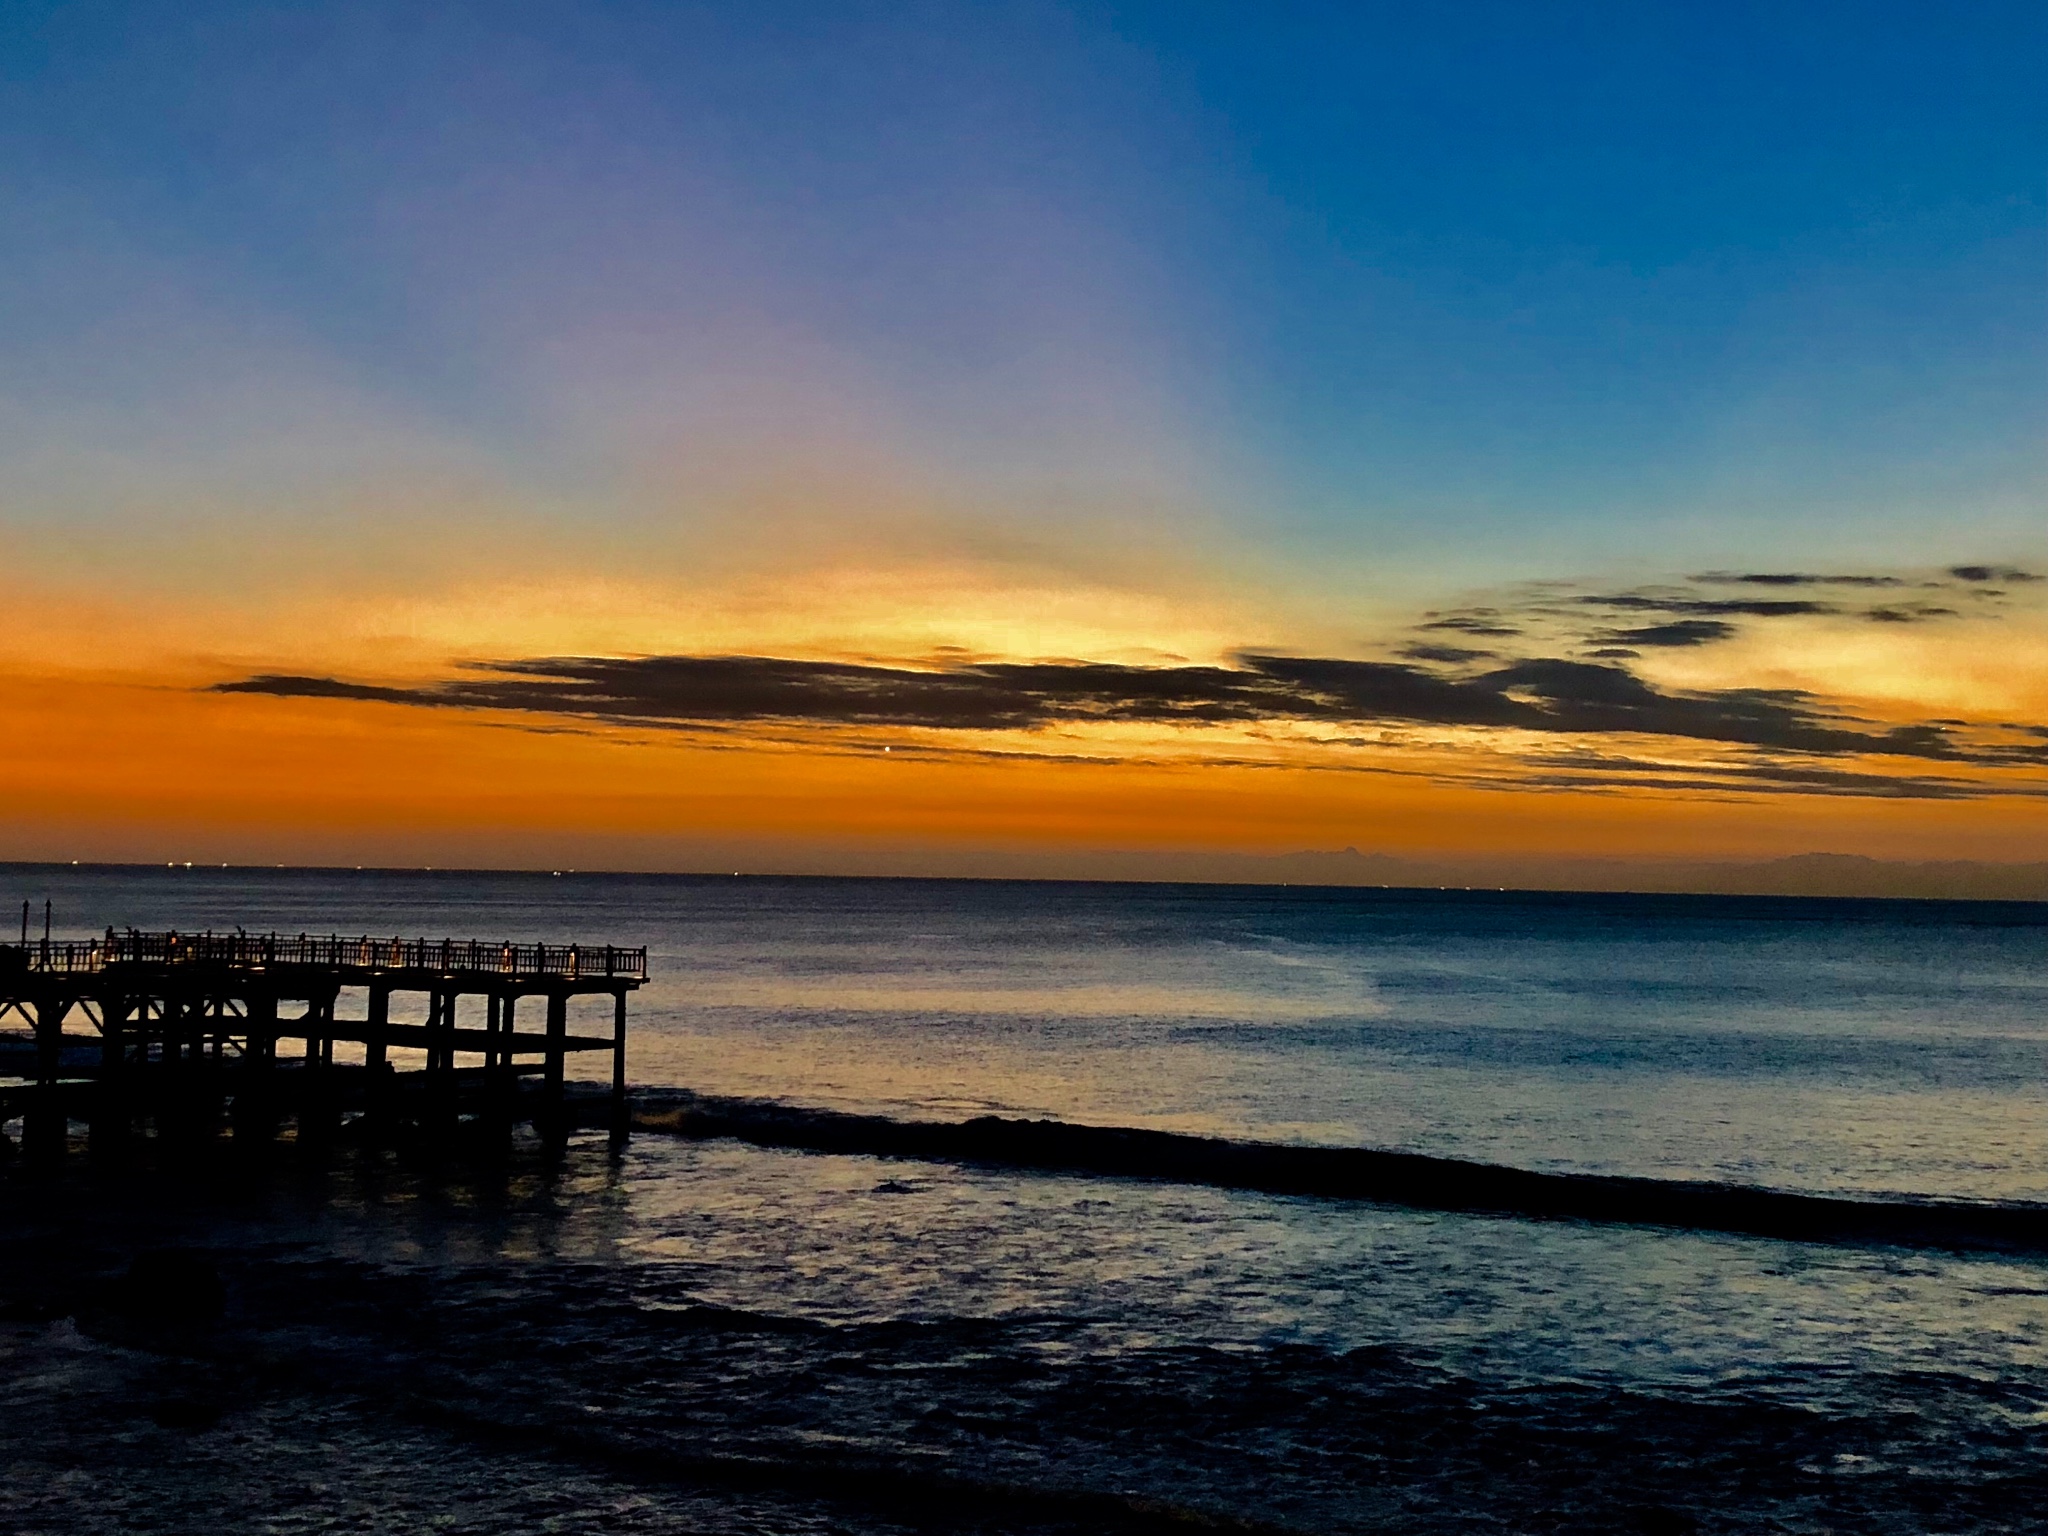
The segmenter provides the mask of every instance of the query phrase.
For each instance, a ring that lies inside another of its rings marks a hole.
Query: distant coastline
[[[1270,860],[1294,879],[1332,885],[1501,885],[1524,889],[1674,893],[2048,901],[2048,862],[2000,863],[1973,861],[1889,861],[1848,854],[1810,853],[1763,861],[1477,860],[1462,863],[1414,861],[1347,850],[1337,853],[1303,852]]]

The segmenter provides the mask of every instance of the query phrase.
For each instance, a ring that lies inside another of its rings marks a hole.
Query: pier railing
[[[147,932],[130,930],[89,940],[31,940],[21,945],[0,945],[0,968],[50,975],[96,974],[114,966],[199,966],[265,969],[281,965],[377,970],[494,973],[510,976],[644,981],[647,977],[647,949],[616,946],[391,937],[285,934]]]

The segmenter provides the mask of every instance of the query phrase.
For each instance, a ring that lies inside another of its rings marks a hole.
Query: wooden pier
[[[0,1127],[19,1117],[25,1151],[43,1156],[62,1152],[74,1120],[86,1124],[94,1148],[118,1146],[147,1125],[161,1138],[205,1137],[230,1127],[237,1141],[268,1142],[291,1121],[301,1143],[317,1143],[349,1124],[361,1131],[444,1135],[463,1125],[508,1137],[515,1123],[530,1123],[551,1146],[566,1139],[565,1064],[571,1053],[610,1051],[612,1135],[626,1136],[625,1062],[627,997],[648,978],[645,948],[319,935],[113,931],[91,940],[30,940],[25,923],[21,944],[0,944],[0,1027],[19,1021],[13,1034],[0,1033]],[[609,997],[609,1028],[600,1033],[570,1033],[571,1001]]]

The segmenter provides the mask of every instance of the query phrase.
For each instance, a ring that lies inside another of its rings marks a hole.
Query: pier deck
[[[443,1131],[466,1119],[504,1129],[528,1120],[551,1142],[567,1134],[562,1092],[566,1057],[577,1052],[611,1052],[614,1137],[625,1136],[626,999],[648,979],[645,948],[299,934],[108,931],[98,938],[0,944],[0,1027],[17,1020],[22,1029],[0,1037],[0,1126],[19,1116],[29,1150],[61,1151],[72,1119],[85,1120],[95,1144],[121,1142],[145,1119],[160,1132],[204,1133],[227,1119],[238,1138],[273,1138],[289,1116],[302,1141],[325,1136],[345,1120]],[[610,997],[608,1030],[570,1033],[571,999]],[[520,1004],[538,999],[539,1029],[520,1029]],[[401,1014],[425,1009],[417,1022],[393,1014],[398,997],[415,999]]]

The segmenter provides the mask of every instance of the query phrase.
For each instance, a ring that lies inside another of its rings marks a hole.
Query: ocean
[[[2038,1529],[2048,1510],[2048,1258],[1419,1210],[1152,1181],[767,1148],[643,1133],[614,1161],[599,1136],[496,1168],[428,1168],[367,1150],[220,1180],[74,1167],[0,1181],[1,1527],[20,1531],[641,1530],[1985,1531]],[[0,869],[0,895],[54,902],[58,931],[207,926],[648,945],[653,981],[634,1001],[629,1073],[635,1085],[899,1119],[1040,1118],[1314,1146],[1396,1148],[1537,1170],[1626,1174],[1855,1197],[2048,1202],[2048,907],[2020,904],[1037,883],[178,869]],[[200,1322],[107,1302],[150,1253],[219,1277],[221,1312]]]

